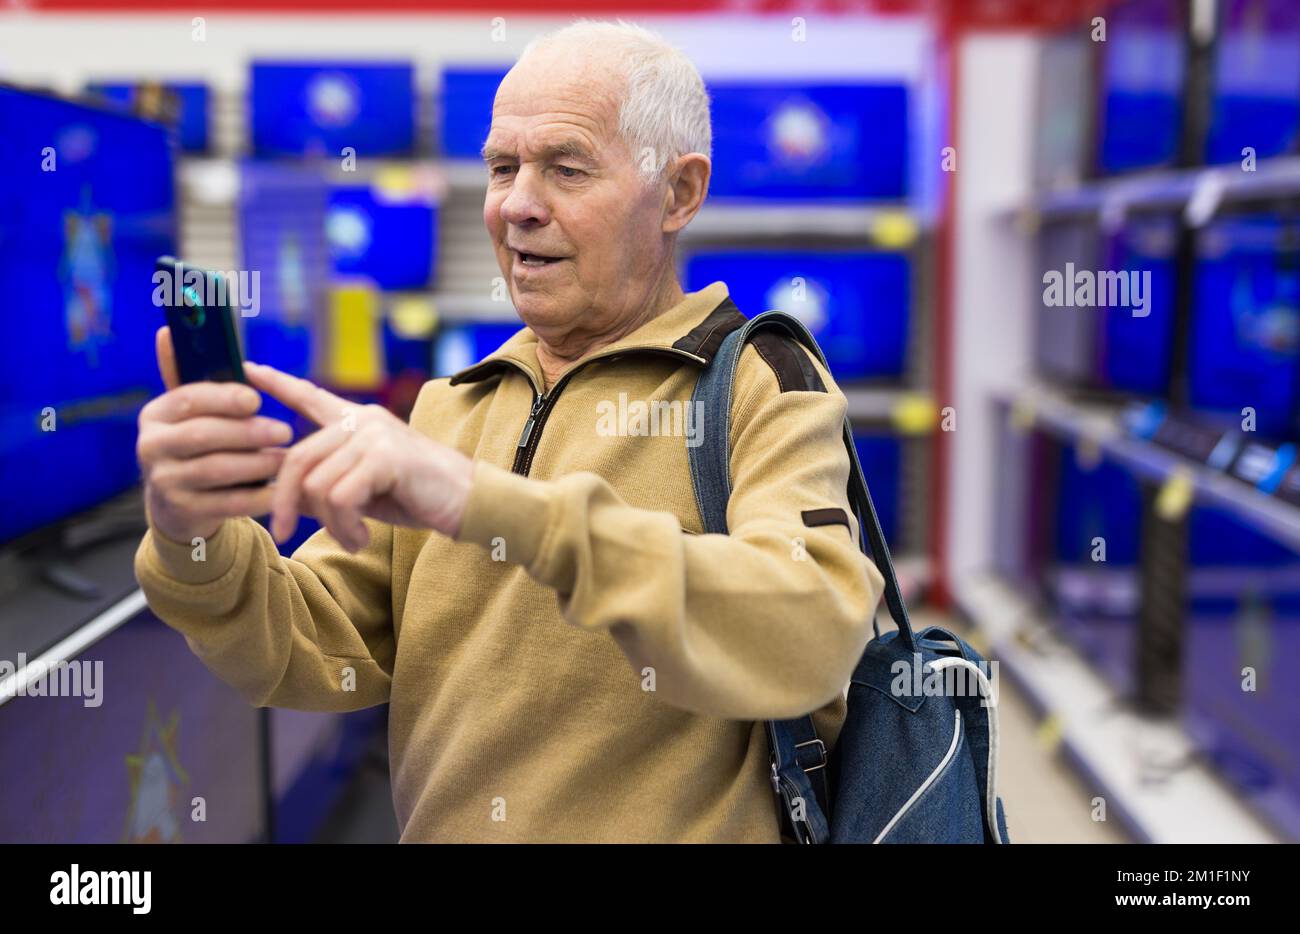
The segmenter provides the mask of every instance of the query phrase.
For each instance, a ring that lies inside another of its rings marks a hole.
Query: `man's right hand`
[[[270,511],[272,487],[231,488],[241,484],[274,478],[288,450],[282,446],[292,440],[292,428],[283,422],[255,414],[261,406],[261,395],[247,384],[206,382],[180,385],[169,331],[164,325],[156,334],[156,357],[167,390],[147,404],[140,413],[137,455],[142,471],[151,525],[160,533],[176,542],[189,543],[196,537],[211,538],[227,517],[264,515]]]

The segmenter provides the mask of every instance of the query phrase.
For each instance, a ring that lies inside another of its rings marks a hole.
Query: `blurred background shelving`
[[[1128,0],[1114,4],[1057,4],[1059,17],[1031,36],[985,36],[966,45],[959,72],[964,102],[958,151],[983,171],[958,178],[956,228],[969,234],[957,257],[953,404],[967,421],[953,441],[964,470],[951,474],[947,556],[955,606],[1036,707],[1043,737],[1082,772],[1137,839],[1157,842],[1300,839],[1300,763],[1294,754],[1300,702],[1281,672],[1300,635],[1300,509],[1291,491],[1295,445],[1300,439],[1300,280],[1296,276],[1295,208],[1300,190],[1300,8],[1266,0],[1182,3]]]
[[[808,322],[830,357],[907,596],[926,619],[958,626],[1006,673],[1014,744],[1003,750],[1007,781],[1055,795],[1028,827],[1007,800],[1013,839],[1300,840],[1300,698],[1284,667],[1300,648],[1300,8],[1288,0],[869,0],[842,4],[700,4],[687,15],[609,8],[658,30],[696,61],[712,95],[715,146],[712,197],[678,242],[679,274],[689,290],[723,279],[746,314],[780,306]],[[170,752],[195,775],[221,776],[231,814],[228,833],[282,840],[386,838],[392,826],[339,812],[340,800],[369,816],[386,790],[382,715],[249,715],[131,595],[128,538],[94,546],[86,523],[105,509],[136,516],[132,411],[153,391],[151,317],[131,314],[155,253],[172,252],[199,266],[261,273],[260,311],[240,321],[248,355],[405,415],[421,385],[487,355],[520,326],[482,221],[487,174],[479,158],[497,82],[528,40],[571,19],[506,2],[501,38],[476,8],[451,2],[332,15],[328,2],[256,14],[213,0],[206,41],[178,41],[190,19],[120,0],[84,4],[29,0],[26,10],[0,11],[1,160],[53,133],[68,177],[123,196],[108,206],[73,189],[37,198],[39,175],[0,171],[0,274],[25,290],[24,339],[0,351],[0,372],[80,372],[92,351],[105,362],[86,385],[14,380],[3,402],[0,618],[2,656],[95,652],[121,666],[143,653],[167,660],[175,676],[137,679],[86,743],[113,789],[111,829],[31,823],[34,797],[79,766],[74,755],[25,760],[34,770],[0,792],[0,838],[143,838],[116,764],[139,734],[167,779],[169,710],[201,724]],[[32,407],[116,398],[114,415],[51,439],[32,430]],[[72,280],[111,307],[114,342],[66,339]],[[0,699],[0,748],[39,734],[31,699]],[[131,165],[78,157],[78,125],[137,154]],[[85,599],[33,582],[50,561],[84,577]],[[1096,291],[1123,273],[1144,290],[1108,304]],[[101,469],[94,484],[68,472],[93,447]],[[69,234],[82,234],[83,261],[71,265]],[[1048,303],[1048,274],[1060,275],[1059,301]],[[1074,272],[1095,277],[1081,295]]]

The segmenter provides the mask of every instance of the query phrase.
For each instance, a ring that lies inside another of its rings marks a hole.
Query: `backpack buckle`
[[[823,741],[819,739],[812,740],[796,744],[794,748],[796,756],[796,761],[798,761],[798,750],[803,747],[808,746],[817,746],[820,756],[820,760],[817,764],[805,767],[801,766],[802,770],[807,773],[820,769],[825,768],[828,762],[828,757],[826,747]]]

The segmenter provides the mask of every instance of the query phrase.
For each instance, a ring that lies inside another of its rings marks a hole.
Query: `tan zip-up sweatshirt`
[[[179,632],[210,669],[256,705],[345,712],[388,702],[393,798],[404,841],[780,841],[763,720],[814,712],[819,735],[832,746],[844,718],[844,688],[868,637],[883,578],[855,546],[856,522],[846,514],[848,460],[840,437],[846,401],[823,368],[785,338],[748,345],[739,364],[730,434],[733,489],[728,512],[729,536],[703,534],[687,463],[689,431],[715,430],[683,416],[700,368],[739,316],[718,281],[563,373],[545,394],[532,331],[522,330],[481,365],[424,386],[410,421],[416,429],[475,458],[474,479],[459,539],[370,521],[371,544],[353,556],[322,530],[284,559],[267,531],[252,519],[228,520],[206,546],[206,561],[194,561],[192,548],[150,531],[137,551],[136,574],[154,612]]]

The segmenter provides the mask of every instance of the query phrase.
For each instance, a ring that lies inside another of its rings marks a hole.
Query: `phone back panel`
[[[183,302],[179,305],[169,301],[165,306],[166,319],[170,330],[180,379],[184,383],[203,381],[228,381],[247,382],[243,370],[237,333],[228,300],[220,300],[216,277],[205,271],[205,295],[197,296],[201,301],[196,304]]]

